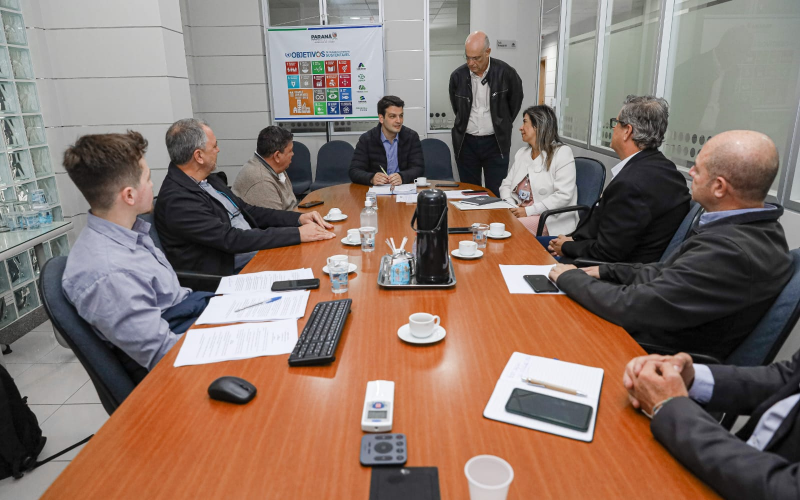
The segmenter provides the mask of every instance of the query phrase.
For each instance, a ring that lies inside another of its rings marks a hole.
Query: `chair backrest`
[[[604,165],[597,160],[584,157],[575,157],[576,177],[576,185],[578,193],[577,203],[591,208],[599,199],[605,184],[606,171]],[[587,212],[579,212],[581,220]]]
[[[312,182],[312,174],[310,152],[308,148],[301,142],[293,140],[293,155],[291,163],[286,172],[293,184],[298,184],[304,182]]]
[[[316,182],[337,183],[350,183],[349,172],[350,165],[354,151],[353,146],[347,142],[335,140],[324,144],[319,150],[317,159]]]
[[[119,406],[135,387],[135,382],[127,372],[118,358],[106,344],[78,314],[76,310],[63,293],[62,278],[68,257],[60,256],[48,260],[41,269],[40,288],[45,309],[54,327],[63,337],[88,373],[96,389],[102,404],[109,415]]]
[[[163,251],[163,247],[156,229],[153,212],[148,212],[150,213],[141,214],[137,216],[139,218],[150,224],[149,235],[157,248]]]
[[[440,180],[454,180],[453,175],[450,149],[445,142],[434,138],[426,138],[421,141],[421,145],[423,153],[425,166],[425,176],[431,179]]]
[[[759,366],[771,363],[791,332],[800,317],[800,249],[795,249],[790,252],[793,260],[792,275],[790,279],[775,301],[750,334],[725,360],[725,364],[731,364],[741,366]]]
[[[690,203],[690,209],[676,231],[661,257],[659,261],[662,262],[666,260],[669,255],[675,251],[686,239],[704,211],[704,210],[700,204],[693,200]]]

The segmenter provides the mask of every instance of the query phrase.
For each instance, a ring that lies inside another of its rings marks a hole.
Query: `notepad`
[[[199,325],[218,324],[244,322],[257,322],[287,319],[297,319],[304,316],[309,296],[309,290],[292,292],[276,293],[235,294],[212,297],[207,306],[195,323]],[[276,302],[266,303],[270,298],[281,296]],[[261,304],[254,307],[247,307],[255,304]]]
[[[603,369],[514,352],[503,371],[482,415],[486,418],[586,442],[592,442],[604,374]],[[593,409],[588,431],[582,432],[507,412],[505,407],[512,392],[516,387],[521,389],[591,406]],[[589,397],[580,397],[527,384],[521,380],[526,377],[573,389],[585,393]]]
[[[215,293],[219,295],[260,292],[270,292],[273,281],[281,281],[307,279],[314,279],[313,270],[309,268],[300,269],[275,271],[267,271],[229,276],[223,277]]]
[[[204,329],[191,329],[185,334],[185,338],[174,364],[175,367],[205,364],[231,360],[236,360],[271,355],[290,354],[296,345],[298,338],[297,320],[285,320],[268,323],[254,323]]]
[[[515,208],[516,207],[502,200],[501,200],[485,205],[475,205],[463,202],[464,201],[451,201],[450,203],[460,210],[464,211],[471,210],[478,210],[501,209],[507,210],[511,208]]]
[[[391,185],[380,185],[369,188],[368,192],[373,193],[377,195],[390,195],[411,194],[415,194],[417,189],[416,184],[411,183],[409,184],[403,184],[394,186],[393,190]]]

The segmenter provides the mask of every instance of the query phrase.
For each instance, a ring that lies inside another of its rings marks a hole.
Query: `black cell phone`
[[[556,293],[560,291],[557,286],[544,275],[524,275],[523,277],[526,281],[536,293]]]
[[[322,201],[308,201],[310,202],[303,203],[298,205],[299,208],[310,208],[325,203]]]
[[[271,290],[276,292],[283,291],[301,290],[310,289],[317,289],[320,285],[320,279],[303,279],[301,280],[275,281],[272,285]]]
[[[470,227],[449,227],[448,229],[448,233],[451,234],[471,234],[472,232],[472,228]]]
[[[461,193],[464,195],[470,195],[468,196],[477,195],[488,195],[488,191],[484,190],[466,190]]]
[[[459,187],[459,184],[457,183],[438,183],[440,184],[436,184],[435,187],[453,187],[451,188]]]
[[[506,405],[506,411],[522,416],[560,426],[584,432],[588,430],[593,410],[591,406],[521,389],[515,387]]]

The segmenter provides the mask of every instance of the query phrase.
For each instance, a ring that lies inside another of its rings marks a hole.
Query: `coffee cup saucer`
[[[495,239],[505,239],[511,236],[511,233],[508,231],[503,231],[505,232],[501,235],[497,236],[496,235],[492,235],[491,232],[487,233],[488,238]]]
[[[351,262],[348,266],[348,274],[353,272],[357,269],[357,265],[356,264]],[[322,269],[323,273],[328,274],[329,274],[329,269],[327,265],[325,265]]]
[[[461,259],[470,260],[477,259],[483,256],[483,251],[479,249],[476,250],[475,254],[468,256],[462,255],[459,249],[455,249],[450,253],[455,257]]]
[[[358,241],[354,242],[350,240],[346,235],[345,237],[341,239],[341,243],[351,246],[360,246],[361,244],[360,238]]]
[[[440,326],[436,326],[435,330],[430,336],[423,338],[419,338],[412,335],[411,336],[409,324],[405,324],[399,328],[397,334],[400,339],[408,343],[422,345],[435,343],[441,341],[446,335],[446,330]]]
[[[416,187],[428,187],[432,184],[428,182],[423,184],[419,183],[416,184]]]
[[[345,214],[341,214],[338,216],[327,215],[323,216],[323,220],[330,222],[335,222],[342,221],[348,218],[349,217]]]

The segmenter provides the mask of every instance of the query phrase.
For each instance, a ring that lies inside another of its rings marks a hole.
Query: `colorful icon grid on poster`
[[[295,116],[310,115],[314,116],[335,115],[352,115],[354,110],[352,65],[349,59],[333,59],[331,60],[297,61],[289,61],[285,62],[290,115]],[[363,83],[366,79],[364,63],[358,63],[358,74],[355,79],[361,83],[358,87],[359,93],[365,93],[366,89]],[[359,101],[363,102],[367,100],[362,94]]]

